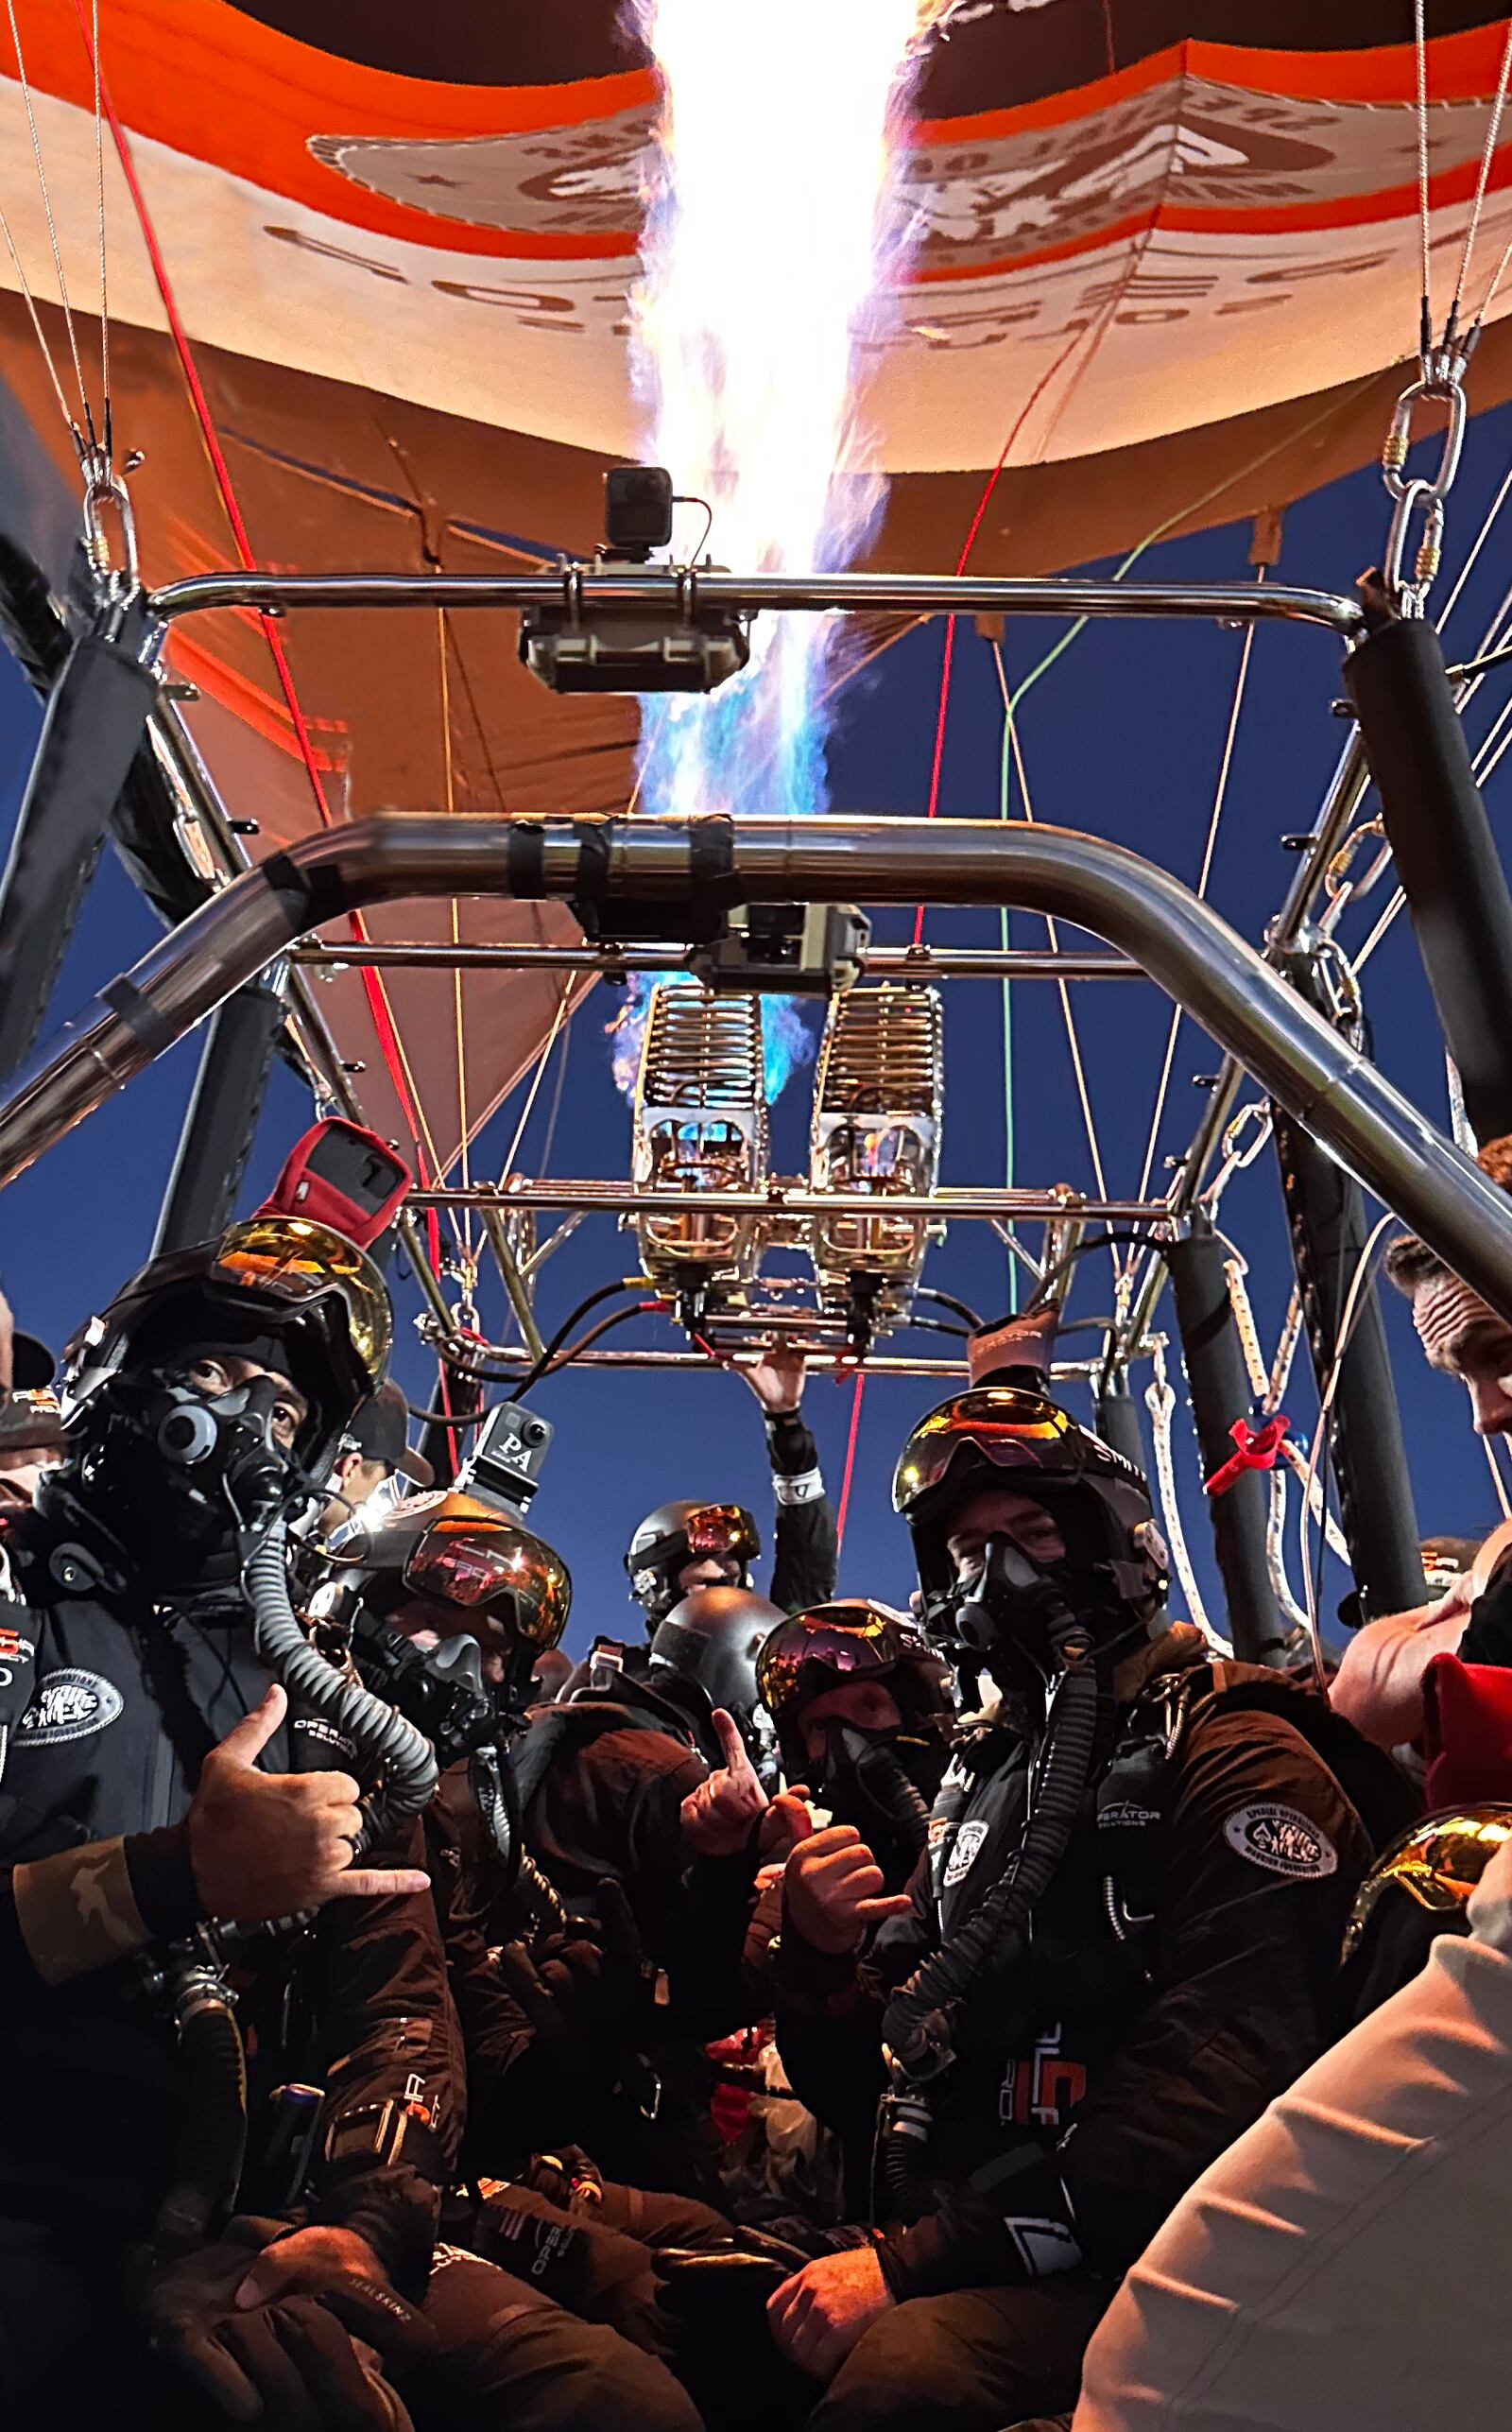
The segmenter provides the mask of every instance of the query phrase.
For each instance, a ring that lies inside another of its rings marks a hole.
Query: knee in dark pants
[[[701,2432],[699,2416],[666,2367],[605,2326],[583,2321],[520,2279],[458,2250],[441,2248],[433,2269],[422,2312],[437,2337],[439,2355],[434,2418],[425,2409],[430,2391],[415,2390],[419,2432],[432,2422],[451,2432]]]
[[[904,2302],[879,2318],[865,2334],[809,2418],[809,2432],[1001,2432],[1001,2427],[1075,2404],[1082,2354],[1107,2296],[1071,2276],[1037,2288],[963,2291]]]

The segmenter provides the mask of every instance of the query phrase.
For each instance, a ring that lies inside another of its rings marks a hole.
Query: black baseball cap
[[[404,1397],[398,1386],[389,1379],[357,1411],[344,1433],[343,1449],[358,1451],[366,1460],[377,1462],[391,1472],[397,1472],[421,1489],[432,1486],[435,1475],[430,1463],[408,1446],[408,1414]]]

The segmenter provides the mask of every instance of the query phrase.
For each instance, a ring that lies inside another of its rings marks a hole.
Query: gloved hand
[[[521,2183],[566,2212],[602,2206],[605,2182],[600,2171],[590,2156],[578,2146],[565,2145],[551,2152],[539,2152],[531,2155],[519,2175]]]
[[[238,2306],[237,2292],[247,2279],[249,2258],[283,2234],[284,2223],[237,2216],[219,2243],[195,2251],[158,2273],[147,2293],[147,2307],[156,2347],[194,2380],[232,2423],[266,2423],[272,2432],[414,2432],[409,2415],[386,2376],[386,2368],[430,2354],[434,2342],[421,2318],[382,2282],[345,2276],[319,2292],[286,2293],[266,2303]]]
[[[598,1891],[599,1920],[571,1919],[565,1931],[503,1946],[499,1956],[500,1974],[559,2068],[570,2075],[601,2079],[607,2055],[640,2052],[655,2027],[655,1980],[624,1894],[619,1886],[607,1882]]]

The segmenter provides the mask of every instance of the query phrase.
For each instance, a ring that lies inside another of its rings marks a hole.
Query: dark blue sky
[[[1240,637],[1215,629],[1128,624],[1087,628],[1023,703],[1020,733],[1038,817],[1115,838],[1194,880],[1228,719]],[[559,1429],[536,1517],[565,1554],[577,1582],[573,1644],[625,1619],[622,1547],[644,1509],[674,1493],[739,1496],[768,1512],[759,1417],[746,1388],[730,1376],[574,1373],[550,1384],[540,1397]],[[0,1273],[22,1323],[58,1342],[146,1257],[198,1051],[185,1042],[8,1193],[0,1233]],[[1280,836],[1308,826],[1342,738],[1329,705],[1340,687],[1336,647],[1322,633],[1270,627],[1258,634],[1210,892],[1228,918],[1257,940],[1291,873]],[[925,808],[942,637],[937,626],[898,646],[844,695],[831,753],[836,808],[907,815]],[[1120,1197],[1136,1187],[1165,1035],[1166,1001],[1144,983],[1073,992],[1108,1179]],[[1424,1371],[1399,1306],[1388,1318],[1422,1526],[1474,1534],[1498,1515],[1460,1389]],[[1012,992],[1018,1179],[1092,1186],[1056,991],[1027,982]],[[996,986],[962,982],[946,990],[948,1088],[944,1180],[959,1184],[1001,1182],[1005,1169],[1002,1007]],[[927,1383],[875,1379],[865,1397],[841,1589],[903,1599],[910,1582],[906,1543],[887,1503],[892,1462],[914,1417],[939,1396]],[[1446,1120],[1443,1059],[1407,923],[1401,920],[1368,967],[1366,992],[1378,1061],[1441,1126]],[[627,1169],[628,1120],[610,1080],[601,991],[575,1023],[552,1165],[556,1174],[622,1176]],[[1387,502],[1369,470],[1290,510],[1280,574],[1287,580],[1344,588],[1382,551]],[[997,810],[1003,716],[992,657],[968,622],[958,636],[940,815],[990,816]],[[61,979],[50,1027],[149,943],[156,924],[112,859],[96,878]],[[1273,1157],[1268,1151],[1229,1188],[1223,1221],[1250,1260],[1252,1293],[1268,1349],[1291,1284]],[[1512,452],[1512,407],[1475,421],[1452,502],[1444,598]],[[984,1227],[964,1227],[932,1256],[926,1279],[993,1314],[1007,1304],[1004,1252]],[[549,1328],[593,1285],[626,1270],[627,1244],[593,1218],[547,1268],[541,1312]],[[1246,579],[1250,531],[1246,524],[1152,550],[1140,574]],[[0,663],[0,796],[8,833],[36,733],[37,711],[9,661]],[[308,1118],[308,1097],[282,1071],[268,1097],[246,1199],[250,1205]],[[1210,1044],[1184,1024],[1174,1068],[1161,1155],[1183,1146],[1201,1106],[1193,1079],[1217,1061]],[[1467,655],[1508,581],[1508,550],[1495,529],[1448,634],[1452,650]],[[839,1487],[851,1387],[816,1377],[807,1397],[829,1476]],[[773,1167],[795,1172],[806,1162],[807,1078],[800,1076],[776,1112]],[[1188,1531],[1207,1580],[1212,1576],[1190,1425],[1183,1409],[1177,1427]],[[423,1398],[434,1376],[414,1338],[415,1289],[399,1282],[399,1373]],[[995,944],[998,916],[931,913],[931,940]],[[1036,664],[1060,629],[1010,625],[1005,651],[1015,680]],[[1108,1262],[1086,1261],[1071,1315],[1108,1306]],[[524,1141],[523,1170],[536,1171],[552,1088],[547,1081]],[[501,1159],[514,1124],[511,1106],[486,1135],[476,1170]],[[1476,737],[1500,705],[1499,679],[1485,688],[1470,720]],[[1357,946],[1387,894],[1383,887],[1345,931]],[[1298,1428],[1309,1423],[1302,1362],[1287,1405]],[[1042,923],[1014,915],[1014,942],[1043,943]],[[880,938],[905,937],[908,915],[881,916]],[[1499,773],[1488,792],[1499,833],[1507,781]]]

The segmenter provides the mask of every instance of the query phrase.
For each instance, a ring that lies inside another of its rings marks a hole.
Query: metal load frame
[[[600,607],[646,607],[687,621],[701,605],[741,614],[778,611],[1085,617],[1204,619],[1235,627],[1268,620],[1322,627],[1352,648],[1366,630],[1357,598],[1301,587],[857,574],[746,578],[700,567],[605,567],[601,561],[543,574],[499,576],[211,573],[163,587],[146,604],[160,629],[187,614],[241,608],[279,616],[302,609],[559,610],[571,617]],[[304,974],[347,968],[547,969],[592,977],[682,969],[685,953],[648,945],[571,948],[382,943],[323,945],[306,937],[291,953],[290,1027],[318,1097],[353,1112],[356,1102]],[[1135,955],[870,948],[862,958],[863,977],[1112,980],[1146,975]],[[187,821],[199,827],[224,875],[251,865],[177,710],[166,702],[153,715],[153,741]],[[1202,1125],[1163,1201],[1083,1202],[1091,1219],[1183,1218],[1196,1198],[1232,1107],[1243,1066],[1228,1056]],[[1366,788],[1365,761],[1355,743],[1358,782],[1351,792],[1335,782],[1287,901],[1301,923]],[[1029,1220],[1063,1214],[1063,1194],[976,1192],[934,1211],[954,1220]],[[1124,1367],[1146,1341],[1166,1269],[1152,1255],[1112,1349]],[[576,1215],[589,1213],[609,1197],[609,1186],[541,1181],[516,1186],[511,1201]],[[476,1205],[493,1214],[497,1197],[482,1192],[419,1198],[415,1204]],[[519,1315],[519,1276],[511,1259],[504,1278]],[[802,1213],[801,1195],[785,1194],[783,1212]]]
[[[1290,988],[1280,966],[1331,927],[1341,903],[1315,916],[1319,888],[1356,817],[1370,774],[1358,730],[1348,744],[1262,956],[1166,872],[1125,850],[1067,831],[986,821],[456,818],[391,813],[311,838],[252,869],[167,692],[148,716],[152,746],[178,807],[180,843],[223,888],[34,1059],[0,1100],[0,1185],[239,988],[288,954],[288,1026],[323,1104],[359,1111],[308,981],[322,965],[554,968],[610,975],[682,967],[688,941],[668,934],[667,906],[704,906],[933,903],[1012,906],[1061,917],[1109,942],[1111,954],[868,953],[867,975],[1114,978],[1144,972],[1215,1039],[1225,1061],[1197,1132],[1164,1198],[1150,1202],[1077,1200],[1072,1220],[1137,1218],[1176,1241],[1191,1231],[1244,1074],[1512,1319],[1512,1203]],[[1346,678],[1376,753],[1392,720],[1391,678],[1355,679],[1383,629],[1416,617],[1398,756],[1438,777],[1460,832],[1501,878],[1463,752],[1435,642],[1421,622],[1421,586],[1355,598],[1296,588],[870,575],[745,578],[709,568],[628,568],[601,561],[539,576],[212,574],[172,585],[143,601],[151,628],[145,661],[177,616],[215,609],[507,608],[559,638],[642,610],[680,630],[699,616],[738,621],[763,610],[1211,618],[1229,626],[1278,620],[1320,626],[1346,645]],[[621,917],[609,943],[579,949],[319,945],[313,934],[342,913],[372,903],[460,893],[662,907],[640,931]],[[479,1208],[529,1354],[539,1355],[529,1275],[583,1212],[635,1209],[619,1185],[546,1182],[417,1195],[417,1205]],[[1098,1373],[1105,1387],[1147,1351],[1166,1265],[1153,1245],[1124,1286]],[[947,1193],[896,1211],[989,1221],[1069,1218],[1066,1194]],[[1441,918],[1431,934],[1412,909],[1452,1052],[1464,1009]],[[781,1183],[730,1197],[730,1210],[795,1218],[841,1204]],[[461,1353],[454,1319],[406,1216],[406,1235],[435,1342]],[[1422,847],[1421,817],[1397,769],[1394,816]],[[536,1209],[560,1208],[566,1223],[540,1246],[525,1237]],[[1503,884],[1489,922],[1512,940],[1512,906]],[[686,1354],[630,1353],[605,1361],[680,1366]],[[886,1362],[915,1373],[937,1373],[939,1362]],[[1388,841],[1394,843],[1392,790],[1383,784]]]
[[[750,615],[763,610],[1084,617],[1211,619],[1229,626],[1273,620],[1321,627],[1353,648],[1366,634],[1366,612],[1354,597],[1295,586],[1136,583],[1045,578],[855,575],[742,577],[700,568],[607,568],[567,563],[553,574],[500,576],[212,573],[169,585],[146,599],[148,616],[160,630],[183,614],[239,608],[279,616],[301,609],[559,609],[574,614],[603,605],[645,607],[677,618],[701,604]],[[826,818],[810,852],[789,856],[775,879],[739,852],[740,889],[751,900],[1014,903],[1019,908],[1050,910],[1121,943],[1123,922],[1108,918],[1106,888],[1078,913],[1053,877],[1042,898],[1017,885],[1027,839],[990,823],[990,847],[1006,855],[998,886],[978,867],[963,892],[936,866],[947,829],[959,836],[965,821],[849,823]],[[126,1061],[133,1071],[290,946],[289,1026],[320,1099],[352,1109],[357,1104],[305,975],[323,966],[551,967],[582,974],[672,969],[683,958],[676,946],[569,949],[380,945],[323,947],[309,933],[342,908],[321,885],[322,901],[308,922],[282,931],[264,953],[213,994],[188,990],[197,1009],[181,1022],[175,1010],[148,1023],[150,1052]],[[1225,1050],[1224,1064],[1193,1142],[1162,1200],[1083,1202],[1089,1218],[1162,1217],[1177,1228],[1191,1216],[1221,1140],[1246,1069],[1286,1103],[1261,1068],[1268,1059],[1231,1041],[1207,1004],[1209,975],[1192,969],[1187,993],[1179,980],[1168,985],[1140,945],[1152,898],[1148,888],[1122,954],[1041,955],[870,949],[864,967],[868,976],[1123,978],[1146,972],[1208,1028]],[[252,867],[175,704],[163,697],[151,713],[152,743],[181,811],[180,831],[198,830],[203,856],[222,878]],[[1369,774],[1357,732],[1347,746],[1279,917],[1267,935],[1263,961],[1277,965],[1307,928],[1325,871],[1360,809]],[[72,1057],[66,1036],[53,1059],[44,1050],[0,1101],[0,1182],[9,1178],[79,1115],[46,1112],[57,1092],[76,1103],[79,1092],[45,1082],[50,1063]],[[480,881],[471,854],[472,877],[446,868],[445,822],[431,821],[441,862],[399,887],[398,893],[505,892],[589,895],[576,882],[509,888]],[[990,1221],[1063,1214],[1060,1195],[976,1192],[935,1212]],[[1148,1337],[1165,1270],[1152,1255],[1126,1311],[1114,1352],[1125,1362]],[[1483,1204],[1488,1186],[1399,1098],[1392,1120],[1405,1113],[1441,1153],[1464,1168],[1458,1177],[1442,1176],[1451,1197],[1462,1180],[1478,1203],[1469,1231],[1488,1222],[1493,1238],[1506,1202]],[[1121,876],[1138,892],[1142,877],[1168,901],[1186,892],[1154,866],[1090,838],[1074,839],[1086,857],[1108,856],[1124,867],[1105,872],[1117,895]],[[599,1200],[593,1185],[541,1182],[509,1196],[573,1212],[586,1212]],[[144,1001],[160,990],[176,1008],[181,992],[148,970],[220,908],[217,898],[143,961]],[[1432,1239],[1435,1218],[1421,1219],[1392,1192],[1406,1165],[1388,1154],[1376,1179],[1361,1168],[1360,1177]],[[1487,1236],[1461,1242],[1455,1262],[1463,1272],[1479,1266],[1489,1298],[1512,1300],[1512,1268],[1493,1275],[1480,1255]],[[97,1038],[83,1056],[101,1087],[86,1094],[92,1105],[127,1077],[115,1048],[102,1049]],[[348,874],[361,890],[352,903],[394,899],[387,872],[357,871],[358,853]],[[430,1204],[498,1205],[498,1195],[429,1194]],[[1313,1106],[1292,1110],[1351,1163]],[[468,817],[467,827],[501,835],[510,823]],[[736,821],[732,833],[743,837],[782,822]],[[1361,1078],[1380,1094],[1386,1085],[1358,1058]],[[783,1195],[784,1210],[802,1214],[804,1193]],[[296,862],[312,847],[343,839],[309,839],[287,858]],[[383,829],[416,828],[415,818],[382,820]],[[137,1052],[146,1045],[137,1027],[121,1025]],[[901,888],[885,883],[917,852]],[[863,837],[879,849],[869,859],[855,857]],[[1060,834],[1043,829],[1039,837],[1055,851]],[[1265,979],[1285,997],[1285,985],[1267,971]],[[1337,1076],[1327,1086],[1349,1088],[1349,1077]],[[1214,920],[1228,945],[1242,942]],[[526,821],[522,826],[542,832],[553,823]],[[836,849],[846,864],[834,885]],[[1188,899],[1189,912],[1214,921]],[[667,823],[641,820],[641,833]],[[1405,1164],[1424,1163],[1420,1146]],[[358,838],[373,822],[346,831]],[[136,991],[134,975],[116,984]]]

